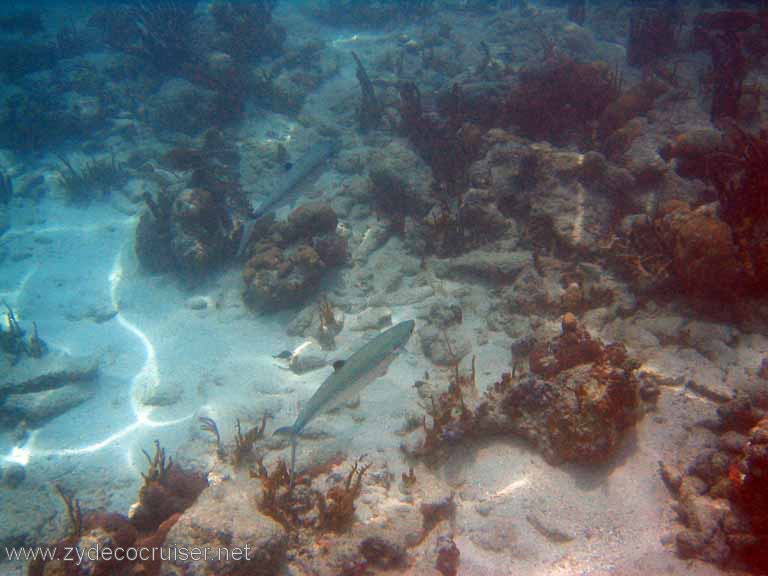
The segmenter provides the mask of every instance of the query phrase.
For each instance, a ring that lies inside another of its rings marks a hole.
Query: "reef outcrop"
[[[33,576],[47,576],[51,574],[86,574],[96,576],[110,574],[125,576],[149,575],[156,576],[161,573],[161,556],[160,551],[170,531],[207,485],[207,481],[202,475],[183,469],[165,457],[165,452],[156,440],[154,457],[145,454],[149,464],[139,496],[139,502],[127,516],[115,512],[95,511],[84,512],[78,499],[58,485],[53,486],[67,509],[68,533],[50,548],[51,558],[38,557],[29,564],[28,575]],[[132,547],[146,550],[142,555],[119,554],[117,548],[124,551]],[[90,552],[77,563],[71,555],[74,548]],[[96,549],[107,552],[102,555]]]
[[[732,125],[725,134],[712,130],[696,131],[682,134],[662,149],[662,155],[675,161],[676,168],[682,175],[704,179],[713,186],[717,201],[696,204],[678,199],[664,202],[653,216],[635,215],[625,219],[614,252],[619,255],[638,288],[681,293],[689,296],[734,302],[741,298],[762,295],[768,283],[768,204],[765,185],[767,172],[768,144],[765,135],[755,136]]]
[[[298,207],[282,222],[276,222],[272,219],[263,218],[257,233],[253,235],[247,248],[248,259],[243,270],[245,285],[243,297],[248,306],[255,309],[277,309],[298,305],[311,295],[327,271],[344,263],[347,257],[347,240],[336,232],[338,220],[334,210],[325,204],[314,202]]]
[[[765,547],[768,542],[768,490],[765,479],[768,472],[768,422],[765,399],[742,393],[717,408],[717,420],[707,424],[716,433],[716,442],[696,453],[682,471],[673,463],[660,463],[661,476],[676,501],[674,508],[683,527],[674,536],[678,554],[687,558],[697,558],[723,566],[746,569],[753,573],[761,573],[768,569],[768,554]]]
[[[505,374],[480,397],[476,388],[474,362],[471,375],[463,375],[456,369],[447,392],[428,395],[423,426],[402,447],[408,455],[419,457],[432,457],[437,450],[466,438],[501,434],[519,436],[528,440],[552,463],[572,462],[584,464],[605,462],[615,455],[627,434],[648,408],[655,403],[659,391],[650,384],[641,384],[634,374],[638,364],[630,358],[623,344],[603,344],[599,339],[593,339],[572,314],[568,313],[562,318],[562,334],[552,341],[535,345],[529,355],[530,372],[522,375]]]
[[[145,190],[143,197],[147,207],[140,217],[135,234],[135,251],[144,270],[155,273],[172,273],[189,284],[197,283],[208,273],[232,257],[236,249],[236,238],[250,214],[250,207],[239,182],[239,155],[217,130],[209,130],[199,148],[177,148],[170,151],[163,157],[163,162],[169,169],[184,172],[185,178],[171,182],[163,178],[163,172],[159,170],[153,175],[160,184],[159,192],[154,196]]]
[[[165,541],[165,546],[183,548],[200,547],[218,551],[215,557],[207,558],[201,561],[180,557],[164,562],[160,571],[160,575],[195,574],[241,574],[267,575],[276,573],[288,543],[288,535],[280,524],[255,509],[255,495],[253,486],[236,481],[209,487],[172,527]]]

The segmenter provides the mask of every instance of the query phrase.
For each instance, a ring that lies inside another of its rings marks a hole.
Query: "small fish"
[[[284,350],[276,355],[273,355],[273,358],[278,359],[287,360],[291,358],[293,354],[289,351],[288,350]]]
[[[293,167],[294,166],[293,162],[285,162],[283,166],[285,172],[290,171]]]
[[[273,434],[291,435],[291,485],[293,485],[295,469],[295,456],[298,437],[307,424],[318,415],[334,408],[352,398],[369,384],[386,373],[387,368],[409,340],[416,324],[412,319],[400,323],[381,333],[357,351],[345,361],[334,362],[334,372],[330,374],[306,404],[293,425],[276,430]]]

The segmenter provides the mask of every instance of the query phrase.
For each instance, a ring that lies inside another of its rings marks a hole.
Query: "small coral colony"
[[[768,570],[768,355],[760,337],[768,318],[768,106],[762,97],[768,78],[768,7],[765,2],[565,0],[449,0],[299,3],[162,1],[104,4],[65,20],[37,10],[7,11],[0,18],[3,88],[0,127],[0,234],[13,230],[13,206],[44,201],[48,182],[35,167],[42,159],[57,172],[57,202],[87,210],[110,201],[135,215],[134,254],[143,273],[164,276],[188,292],[236,268],[241,283],[240,302],[251,315],[288,314],[287,335],[313,340],[319,356],[288,351],[273,360],[300,374],[331,364],[339,341],[361,361],[353,367],[338,361],[310,404],[334,400],[381,362],[370,339],[398,319],[416,319],[416,331],[404,354],[400,346],[386,359],[411,383],[412,407],[390,432],[400,450],[380,456],[312,451],[330,436],[307,427],[293,469],[274,421],[286,415],[264,410],[261,420],[224,423],[201,415],[196,440],[207,452],[208,469],[167,455],[158,441],[148,452],[137,504],[122,513],[88,508],[89,494],[54,482],[49,505],[67,518],[66,534],[28,534],[26,544],[58,544],[56,557],[31,561],[28,574],[459,574],[467,563],[466,495],[438,488],[449,461],[468,450],[516,439],[554,469],[603,471],[643,449],[643,430],[676,426],[667,398],[696,397],[701,413],[685,432],[698,440],[681,448],[671,431],[652,477],[666,489],[666,550],[682,559],[758,574]],[[50,361],[43,318],[21,321],[9,302],[0,331],[4,370],[0,385],[1,422],[21,440],[45,422],[22,410],[34,395],[97,376],[95,365],[18,375]],[[184,557],[100,558],[76,566],[62,556],[66,546],[86,548],[98,545],[155,551],[198,546],[228,551],[199,565]],[[578,538],[531,514],[523,526],[551,547],[578,546]],[[724,378],[722,385],[665,366],[696,365],[699,358]],[[2,478],[10,491],[25,483],[22,471],[8,465]],[[251,134],[248,127],[260,121],[274,129]],[[288,121],[299,136],[290,139],[279,130]],[[0,262],[16,258],[0,245]]]

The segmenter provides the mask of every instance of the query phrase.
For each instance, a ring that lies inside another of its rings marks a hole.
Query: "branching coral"
[[[345,483],[331,487],[325,495],[317,493],[318,513],[318,529],[325,531],[341,532],[348,526],[354,516],[355,508],[354,503],[361,491],[363,476],[371,466],[371,462],[361,466],[362,459],[358,459],[353,465],[348,474]]]
[[[316,335],[318,342],[324,350],[336,350],[335,338],[341,331],[343,327],[336,315],[333,304],[327,298],[323,297],[318,304],[319,326]]]
[[[371,81],[360,59],[356,53],[352,50],[352,55],[356,63],[356,76],[360,85],[362,96],[361,104],[358,113],[358,119],[361,130],[366,131],[377,126],[381,118],[382,112],[382,107],[377,97]]]
[[[11,34],[20,33],[26,36],[37,34],[45,31],[42,12],[38,10],[25,10],[0,17],[0,30],[5,34]]]
[[[454,444],[475,433],[477,424],[476,415],[472,410],[477,394],[475,374],[475,357],[473,357],[471,370],[470,374],[462,373],[457,362],[453,365],[453,373],[450,379],[448,390],[438,394],[430,394],[428,403],[420,404],[426,413],[422,420],[422,425],[425,437],[423,444],[418,451],[418,454],[426,456],[434,454],[441,446]]]
[[[261,419],[261,424],[252,428],[243,434],[242,428],[240,424],[240,418],[235,418],[235,444],[232,450],[232,464],[237,467],[250,458],[253,453],[253,448],[255,443],[264,438],[264,432],[267,427],[267,419],[269,415],[266,411]],[[219,458],[223,458],[227,455],[221,440],[221,435],[215,421],[211,418],[202,416],[198,419],[200,422],[200,429],[212,435],[216,441],[216,453]]]
[[[364,476],[372,463],[362,464],[362,457],[354,463],[343,482],[333,486],[325,493],[311,488],[310,484],[313,477],[318,474],[318,470],[307,472],[297,477],[291,485],[291,474],[285,461],[279,460],[271,472],[258,459],[256,470],[251,471],[251,476],[262,481],[262,492],[258,504],[259,510],[277,521],[290,530],[308,528],[320,531],[340,532],[346,530],[352,521],[355,511],[354,501],[360,496]]]
[[[220,435],[217,424],[212,418],[206,417],[199,417],[200,425],[200,429],[213,435],[215,439],[217,455],[221,458],[225,456],[225,451],[222,445]]]
[[[680,16],[675,6],[670,2],[670,6],[662,8],[638,8],[633,11],[630,20],[629,37],[627,43],[627,63],[631,66],[641,67],[650,65],[657,60],[673,54],[677,49],[677,31]]]
[[[583,25],[586,18],[586,0],[569,0],[568,5],[568,20],[580,25]]]
[[[183,470],[167,455],[157,439],[154,443],[155,451],[152,457],[143,449],[141,450],[148,462],[147,472],[141,474],[144,481],[139,493],[139,501],[131,508],[130,515],[131,522],[140,532],[150,532],[156,530],[165,521],[175,514],[183,511],[191,505],[207,484],[205,477],[197,473]]]
[[[159,482],[161,485],[167,482],[168,472],[173,465],[172,457],[168,457],[166,464],[165,450],[161,447],[159,441],[155,439],[154,443],[155,449],[154,456],[150,457],[148,453],[143,449],[141,450],[148,462],[148,469],[146,474],[141,473],[145,486],[153,482]]]
[[[401,129],[407,135],[422,157],[430,166],[439,188],[436,193],[447,201],[459,197],[467,188],[467,170],[474,158],[476,151],[469,146],[470,142],[462,138],[461,130],[463,122],[461,104],[461,88],[455,84],[452,93],[451,103],[444,107],[450,112],[444,120],[423,113],[420,89],[413,83],[408,81],[400,86],[401,112],[402,121]]]
[[[727,138],[712,130],[683,134],[661,152],[666,156],[677,159],[686,172],[707,179],[716,187],[719,202],[695,207],[681,201],[670,201],[662,204],[653,220],[643,216],[628,218],[622,227],[623,233],[611,246],[612,257],[619,256],[638,287],[673,290],[695,296],[730,301],[747,296],[761,295],[768,287],[768,173],[768,139],[765,133],[757,136],[748,133],[726,120]]]
[[[0,204],[4,204],[10,201],[13,195],[13,182],[11,177],[1,170],[0,171]]]
[[[220,41],[222,49],[234,58],[236,62],[244,64],[262,56],[279,52],[285,39],[285,32],[281,27],[274,24],[272,20],[272,14],[277,0],[261,0],[247,3],[220,1],[213,2],[211,9],[218,30],[221,35]]]
[[[131,9],[131,14],[135,18],[139,42],[133,46],[131,51],[163,72],[179,71],[190,59],[192,43],[191,27],[195,17],[196,0],[191,1],[162,0],[151,4],[141,2]]]
[[[82,136],[82,124],[72,110],[68,108],[60,93],[49,86],[39,86],[34,89],[14,94],[5,100],[5,113],[0,116],[0,142],[4,146],[25,152],[38,151],[61,143],[65,140]],[[6,58],[0,50],[0,62]]]
[[[65,504],[69,521],[69,536],[75,538],[79,538],[82,533],[83,527],[83,519],[79,500],[73,496],[64,492],[62,488],[59,484],[55,484],[54,487],[58,495]]]
[[[279,460],[271,473],[259,458],[256,471],[251,471],[251,477],[260,479],[262,484],[262,492],[261,497],[257,505],[260,511],[274,519],[288,529],[294,528],[299,525],[299,520],[292,505],[294,498],[294,489],[291,485],[291,474],[284,460]]]
[[[716,154],[711,157],[712,174],[718,193],[722,218],[730,226],[734,240],[737,245],[745,274],[745,282],[749,291],[762,292],[768,285],[768,135],[763,134],[759,137],[749,134],[738,128],[735,124],[731,124],[729,133],[733,152],[728,154]]]
[[[641,293],[660,292],[670,287],[670,282],[673,277],[672,264],[673,258],[657,226],[648,218],[643,217],[632,223],[624,235],[614,235],[601,247],[619,269],[631,282],[635,290]]]
[[[416,485],[417,479],[413,467],[411,466],[408,473],[403,472],[401,475],[401,479],[405,488],[409,489]]]
[[[264,413],[260,426],[252,428],[242,435],[240,420],[236,418],[235,429],[235,445],[232,457],[234,466],[238,466],[244,462],[247,458],[251,456],[255,442],[263,438],[267,420],[268,414]]]
[[[149,465],[140,494],[140,502],[131,509],[131,519],[121,514],[102,511],[82,513],[79,501],[57,484],[53,487],[66,506],[69,524],[68,534],[47,549],[52,553],[36,557],[29,565],[28,572],[29,576],[43,576],[55,574],[90,574],[97,576],[111,574],[152,576],[159,574],[160,564],[158,549],[163,545],[170,529],[206,485],[205,479],[198,475],[181,472],[172,462],[170,458],[166,460],[164,450],[156,443],[153,458],[145,452]],[[80,550],[103,549],[126,550],[131,547],[152,551],[149,559],[145,554],[138,558],[127,555],[90,555],[78,563],[79,569],[72,573],[73,562],[68,553],[75,548]]]
[[[155,67],[162,72],[179,72],[190,61],[192,54],[192,26],[195,16],[196,0],[161,0],[153,3],[137,2],[130,5],[118,5],[100,9],[89,20],[88,24],[101,30],[103,41],[111,47],[135,56]]]
[[[5,328],[0,323],[0,351],[7,356],[13,366],[25,355],[34,358],[40,358],[47,352],[47,345],[39,336],[36,322],[33,322],[33,333],[27,341],[26,336],[26,332],[20,325],[15,314],[8,304],[3,301],[3,305],[6,307]]]
[[[337,0],[332,2],[328,1],[315,3],[316,5],[311,11],[314,17],[336,26],[340,25],[344,26],[372,28],[383,26],[402,18],[410,20],[417,17],[430,14],[433,10],[434,0],[387,0],[375,2],[370,2],[366,0]]]
[[[740,105],[742,97],[746,90],[744,83],[751,64],[748,55],[748,47],[752,49],[753,55],[757,61],[765,55],[764,30],[759,29],[760,19],[758,15],[749,12],[729,11],[712,13],[703,13],[696,17],[693,34],[696,47],[707,49],[710,53],[712,64],[710,72],[704,79],[704,85],[710,88],[712,94],[711,109],[712,122],[727,118],[734,120],[740,118]],[[756,36],[763,38],[762,46],[755,51],[756,45],[750,41],[749,29],[757,28]]]
[[[414,208],[408,194],[408,186],[402,176],[389,169],[379,167],[370,169],[369,178],[369,187],[377,213],[389,218],[392,227],[399,235],[404,235],[407,216]]]

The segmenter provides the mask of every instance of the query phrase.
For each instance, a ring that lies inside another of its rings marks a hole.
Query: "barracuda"
[[[336,362],[333,373],[324,381],[300,413],[293,425],[276,430],[274,434],[291,435],[291,485],[293,485],[296,447],[299,435],[309,422],[317,416],[351,399],[373,381],[385,374],[389,365],[408,341],[414,329],[415,323],[412,319],[400,323],[381,333],[343,362]]]

